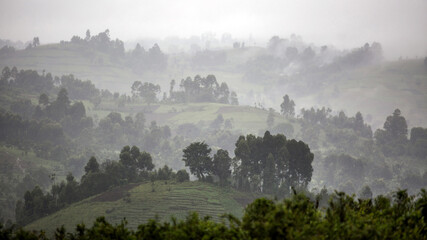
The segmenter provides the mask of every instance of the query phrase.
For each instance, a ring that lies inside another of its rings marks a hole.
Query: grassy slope
[[[212,216],[214,220],[220,220],[220,216],[225,213],[231,213],[236,216],[241,217],[243,212],[243,206],[250,202],[258,196],[247,193],[238,192],[235,190],[217,187],[211,184],[199,182],[188,182],[180,183],[160,181],[153,183],[145,183],[138,185],[127,185],[115,188],[109,191],[74,204],[60,211],[38,220],[26,226],[25,229],[46,229],[49,233],[63,224],[69,230],[74,229],[75,225],[83,222],[89,225],[99,216],[104,216],[110,221],[114,223],[119,223],[124,217],[128,222],[128,226],[135,229],[140,224],[157,216],[161,220],[170,220],[171,215],[181,219],[188,215],[189,211],[196,211],[203,216],[207,215]]]
[[[129,104],[120,109],[112,103],[102,103],[100,108],[104,110],[94,110],[90,103],[85,102],[88,109],[93,111],[88,111],[88,115],[101,119],[107,115],[112,111],[120,111],[123,118],[128,115],[135,115],[137,112],[152,109],[144,114],[148,124],[154,120],[160,125],[168,125],[173,129],[181,124],[188,123],[198,124],[202,127],[208,127],[211,122],[221,113],[225,121],[232,118],[233,130],[245,133],[245,134],[252,133],[258,134],[259,129],[266,129],[267,125],[266,123],[268,111],[262,109],[246,106],[237,106],[215,103],[199,103],[177,104],[154,104],[149,107],[144,104]],[[276,113],[274,124],[289,122],[284,117]],[[296,125],[294,125],[295,132],[300,128]]]

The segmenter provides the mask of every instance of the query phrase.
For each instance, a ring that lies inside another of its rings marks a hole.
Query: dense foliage
[[[174,103],[199,102],[215,102],[227,104],[238,105],[238,101],[237,96],[235,92],[230,92],[228,85],[225,82],[219,83],[214,75],[210,75],[203,77],[196,75],[193,80],[190,76],[185,79],[182,79],[179,86],[181,90],[174,91],[175,85],[176,84],[175,80],[170,81],[170,86],[169,97],[168,101]]]
[[[310,181],[313,169],[311,164],[314,156],[307,144],[301,141],[291,140],[287,140],[283,134],[272,135],[267,130],[263,137],[257,137],[253,135],[240,136],[235,144],[236,147],[234,151],[235,156],[233,159],[229,157],[228,151],[219,149],[215,155],[211,158],[211,150],[207,144],[203,142],[195,142],[191,144],[183,150],[184,154],[182,159],[189,168],[192,174],[202,181],[207,181],[209,176],[218,176],[220,184],[225,184],[231,180],[234,186],[238,189],[248,191],[261,192],[283,196],[287,195],[292,187],[300,188],[304,189]]]
[[[185,220],[179,221],[173,218],[168,222],[161,222],[157,220],[151,220],[138,226],[136,230],[128,229],[126,219],[116,226],[111,224],[103,217],[99,217],[90,228],[83,223],[76,226],[75,232],[67,232],[64,227],[57,229],[54,235],[55,239],[212,239],[425,239],[427,232],[427,194],[426,190],[422,190],[417,197],[408,195],[406,191],[398,191],[394,193],[392,198],[379,196],[374,199],[356,199],[341,192],[332,195],[328,203],[323,208],[320,204],[323,195],[318,195],[312,199],[303,194],[295,194],[290,198],[278,202],[263,198],[256,200],[247,206],[243,218],[239,219],[231,215],[223,215],[223,222],[214,222],[208,217],[200,218],[197,213],[189,214]],[[0,235],[2,239],[50,239],[45,232],[31,231],[0,226]]]

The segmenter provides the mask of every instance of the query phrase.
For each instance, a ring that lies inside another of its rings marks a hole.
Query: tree
[[[67,90],[65,88],[61,88],[57,96],[56,103],[61,107],[67,108],[70,104],[70,100],[69,99]]]
[[[391,156],[395,155],[399,156],[405,154],[407,146],[408,139],[407,138],[407,134],[408,132],[406,120],[401,114],[400,110],[396,109],[392,115],[387,117],[384,125],[384,129],[378,129],[375,133],[375,137],[376,143],[381,149],[383,153],[387,156]]]
[[[120,156],[120,163],[130,168],[136,168],[140,171],[150,171],[154,168],[154,164],[152,162],[152,158],[150,154],[144,151],[142,152],[141,153],[139,148],[135,146],[132,146],[132,148],[128,146],[124,146],[121,151]]]
[[[266,123],[267,121],[267,124],[268,128],[271,129],[273,127],[274,123],[274,109],[270,108],[269,111],[267,119]]]
[[[146,82],[142,84],[140,81],[135,81],[132,86],[131,88],[134,95],[135,96],[140,96],[145,102],[149,104],[152,103],[157,102],[157,94],[160,93],[160,86],[155,84]]]
[[[402,138],[407,139],[408,130],[406,120],[402,115],[401,117],[401,111],[398,109],[396,109],[393,114],[392,116],[388,116],[384,124],[384,128],[389,135],[390,133],[390,137],[392,137],[398,139]]]
[[[45,106],[49,104],[49,99],[47,95],[48,94],[42,93],[39,97],[39,104],[41,105],[45,105]]]
[[[372,199],[373,195],[373,194],[369,186],[365,185],[360,191],[359,194],[359,198],[362,199]]]
[[[289,177],[291,181],[292,186],[301,186],[305,188],[311,180],[313,169],[312,164],[314,156],[307,144],[301,141],[297,141],[293,139],[288,141],[286,145],[287,149],[289,153]]]
[[[183,156],[182,160],[185,162],[185,166],[189,167],[191,174],[195,175],[198,179],[204,181],[206,176],[212,172],[212,159],[210,156],[211,148],[209,148],[207,144],[203,142],[193,142],[183,150]]]
[[[276,176],[276,170],[275,161],[274,157],[272,153],[269,153],[268,158],[267,156],[266,164],[265,168],[263,172],[263,181],[264,179],[263,186],[263,192],[270,194],[274,193],[274,191],[278,188],[276,179],[275,174]]]
[[[217,175],[218,176],[220,181],[220,185],[224,185],[227,183],[227,179],[231,176],[231,169],[230,171],[231,163],[231,159],[229,156],[228,151],[221,149],[219,149],[215,155],[214,153],[213,162],[213,174]]]
[[[84,169],[86,174],[99,172],[99,165],[96,158],[93,155],[89,160],[87,164]]]
[[[90,41],[91,35],[89,28],[86,32],[86,35],[84,40],[88,42]]]
[[[232,90],[230,97],[230,104],[233,105],[239,105],[238,98],[237,99],[237,94],[233,91]]]
[[[190,177],[188,173],[185,169],[180,169],[182,170],[179,170],[176,174],[177,181],[180,182],[189,181]]]
[[[222,115],[223,114],[218,114],[216,118],[212,122],[210,125],[211,128],[214,129],[220,129],[223,123],[224,123],[224,119]]]
[[[144,151],[140,153],[140,154],[137,158],[137,165],[138,169],[143,170],[151,171],[154,167],[154,165],[152,162],[152,158],[150,154],[148,152]]]
[[[40,45],[39,37],[34,37],[33,40],[33,47],[36,47]]]
[[[286,95],[283,97],[283,101],[281,105],[280,104],[281,109],[281,113],[286,116],[294,116],[295,114],[295,105],[294,101],[290,99],[288,95]]]

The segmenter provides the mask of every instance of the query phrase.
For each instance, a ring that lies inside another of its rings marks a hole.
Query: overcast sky
[[[382,43],[387,57],[392,58],[400,56],[416,56],[423,57],[427,55],[427,0],[294,0],[290,1],[280,0],[213,0],[209,1],[197,0],[142,0],[138,1],[124,0],[111,1],[103,0],[0,0],[0,39],[28,41],[37,35],[42,43],[57,42],[70,39],[74,35],[83,36],[87,28],[94,34],[109,28],[111,37],[128,41],[147,37],[162,38],[169,36],[187,37],[213,31],[219,37],[224,33],[231,33],[233,37],[246,38],[250,35],[257,39],[268,39],[274,35],[286,37],[293,33],[301,35],[305,41],[311,42],[319,45],[330,44],[340,48],[347,48],[360,46],[367,42],[377,41]]]

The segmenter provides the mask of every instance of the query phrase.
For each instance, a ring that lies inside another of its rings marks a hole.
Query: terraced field
[[[27,229],[44,229],[48,232],[52,232],[59,226],[64,225],[67,229],[72,230],[76,224],[84,222],[87,225],[91,225],[94,220],[99,216],[105,216],[107,220],[113,223],[118,223],[125,218],[128,222],[128,226],[133,229],[150,219],[158,218],[163,221],[168,221],[173,216],[179,219],[185,218],[189,212],[196,211],[202,216],[210,216],[216,221],[221,221],[221,215],[225,213],[230,213],[241,218],[243,212],[244,206],[249,203],[254,199],[261,196],[248,193],[242,193],[230,188],[221,188],[211,184],[198,182],[192,182],[178,183],[167,181],[157,181],[153,183],[132,184],[119,187],[74,204],[60,211],[38,220],[26,226]]]

